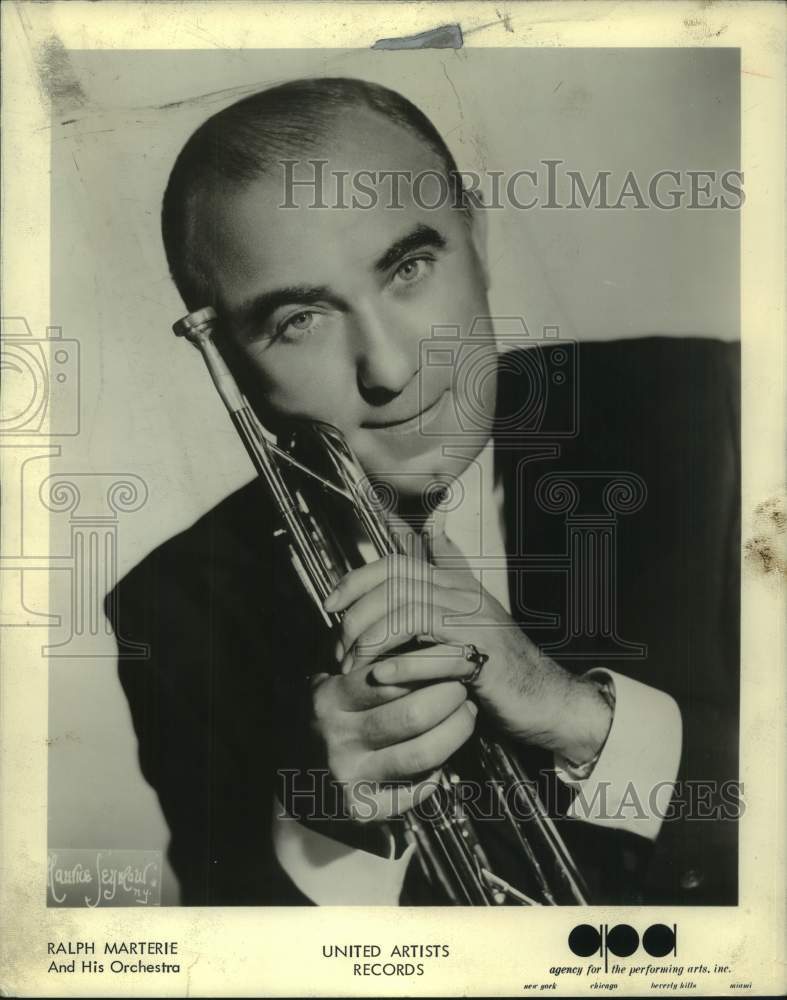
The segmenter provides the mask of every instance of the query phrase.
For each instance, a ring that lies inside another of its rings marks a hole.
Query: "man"
[[[397,816],[430,798],[436,770],[463,747],[482,721],[539,770],[563,833],[599,901],[735,902],[735,833],[715,798],[704,820],[665,818],[675,780],[713,782],[714,792],[736,777],[737,650],[735,621],[736,491],[734,349],[710,342],[590,345],[580,354],[580,435],[559,447],[534,447],[532,433],[509,419],[520,409],[530,354],[515,351],[499,369],[494,339],[478,334],[478,320],[489,315],[484,205],[461,190],[452,156],[429,120],[398,94],[361,81],[339,79],[292,82],[247,98],[211,118],[189,139],[173,170],[164,200],[163,230],[170,270],[188,308],[217,310],[219,348],[263,421],[278,434],[299,420],[330,422],[341,430],[372,482],[385,484],[395,498],[391,522],[414,543],[410,555],[374,561],[349,573],[325,603],[325,611],[344,613],[341,632],[330,650],[271,536],[275,515],[253,483],[144,561],[107,603],[118,634],[150,645],[150,661],[120,665],[140,744],[142,770],[156,789],[172,834],[170,854],[185,903],[383,903],[444,901],[424,885],[397,831]],[[534,501],[544,474],[557,470],[590,477],[623,469],[649,492],[644,526],[622,538],[619,627],[640,662],[608,661],[610,628],[589,631],[586,651],[562,664],[538,647],[557,643],[569,611],[565,573],[530,575],[517,569],[515,556],[562,551],[555,524]],[[325,162],[333,179],[367,170],[375,194],[367,203],[315,208],[315,189],[292,167]],[[423,350],[436,326],[459,331],[451,364],[425,364]],[[323,768],[339,784],[340,806],[331,812],[312,779]],[[469,363],[485,375],[478,384],[459,376]],[[406,178],[391,205],[390,177]],[[465,496],[454,511],[446,498],[458,490]],[[656,409],[669,392],[670,414]],[[318,808],[298,809],[304,796]]]

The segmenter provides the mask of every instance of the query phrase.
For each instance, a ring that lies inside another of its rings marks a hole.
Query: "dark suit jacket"
[[[525,555],[567,553],[569,527],[606,510],[593,489],[604,481],[597,473],[629,473],[642,478],[647,495],[641,510],[615,517],[616,587],[614,633],[630,645],[616,658],[608,626],[565,645],[572,589],[560,558],[510,572],[512,605],[534,642],[558,648],[554,658],[576,672],[604,665],[670,693],[681,707],[685,731],[674,820],[666,820],[654,847],[639,837],[572,820],[561,822],[561,833],[591,880],[597,901],[733,905],[737,900],[737,835],[735,785],[738,775],[739,634],[739,346],[710,340],[655,338],[581,345],[573,384],[578,392],[578,435],[562,439],[551,435],[571,425],[569,412],[538,417],[521,435],[497,432],[497,462],[504,479],[508,551]],[[149,645],[148,659],[120,658],[120,678],[132,712],[143,774],[157,792],[171,833],[170,860],[179,880],[183,904],[256,905],[306,902],[275,863],[269,839],[274,769],[298,762],[308,718],[308,691],[294,664],[313,674],[326,660],[325,638],[316,618],[305,617],[303,600],[272,535],[274,515],[258,483],[253,481],[143,560],[107,598],[107,612],[119,638]],[[583,494],[570,522],[538,493],[538,483],[550,473],[566,474]],[[501,367],[500,413],[520,409],[525,388],[521,366],[509,363]],[[712,792],[691,782],[715,783]]]

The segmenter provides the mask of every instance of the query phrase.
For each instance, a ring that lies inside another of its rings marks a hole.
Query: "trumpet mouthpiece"
[[[217,317],[214,307],[208,306],[192,312],[188,314],[174,323],[172,328],[174,333],[178,336],[190,337],[197,332],[204,332],[210,328]]]

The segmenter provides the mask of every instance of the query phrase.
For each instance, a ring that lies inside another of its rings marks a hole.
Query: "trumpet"
[[[253,465],[268,490],[281,521],[275,532],[284,538],[295,571],[329,629],[341,626],[341,613],[325,611],[323,602],[350,568],[402,550],[402,541],[391,529],[372,486],[338,429],[326,423],[303,424],[285,441],[278,441],[262,424],[238,386],[214,341],[218,316],[211,306],[190,313],[173,325],[173,331],[197,346]],[[516,873],[502,872],[489,860],[494,852],[483,843],[480,828],[465,804],[455,755],[438,772],[427,815],[420,809],[410,809],[402,815],[406,839],[413,844],[424,875],[437,892],[454,905],[587,905],[588,895],[584,879],[516,754],[484,732],[473,736],[460,755],[471,754],[497,802],[517,858]],[[320,506],[310,502],[304,484],[311,484]]]

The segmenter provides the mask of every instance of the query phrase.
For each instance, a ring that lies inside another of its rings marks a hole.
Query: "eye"
[[[397,268],[394,277],[399,284],[415,284],[421,281],[428,273],[433,262],[430,258],[422,257],[410,258],[402,262]]]
[[[314,314],[311,312],[306,311],[297,314],[289,319],[286,325],[300,331],[308,329],[312,322]]]
[[[319,325],[320,314],[311,310],[302,310],[288,316],[285,320],[278,324],[277,331],[278,336],[294,338],[310,333]]]

